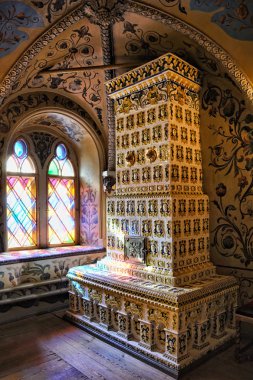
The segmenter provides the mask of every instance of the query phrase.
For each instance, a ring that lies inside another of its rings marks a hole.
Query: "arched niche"
[[[88,122],[72,112],[55,107],[47,107],[39,110],[34,109],[19,119],[16,124],[11,126],[9,131],[4,138],[4,143],[2,151],[2,182],[3,186],[2,199],[3,228],[2,229],[2,245],[1,249],[5,250],[7,246],[6,233],[6,213],[5,204],[6,190],[4,185],[6,177],[6,173],[5,164],[11,149],[12,144],[18,136],[26,136],[30,142],[32,152],[42,170],[48,163],[55,147],[55,141],[64,141],[70,149],[71,153],[75,158],[78,181],[78,221],[80,233],[78,235],[77,243],[92,246],[103,243],[104,237],[104,195],[102,185],[102,176],[101,174],[106,166],[105,151],[103,140],[99,138],[89,122]],[[43,153],[43,149],[50,151],[48,158],[44,157],[43,163],[41,161]],[[51,147],[46,146],[45,136],[51,136]],[[33,139],[36,134],[37,144],[34,143]]]

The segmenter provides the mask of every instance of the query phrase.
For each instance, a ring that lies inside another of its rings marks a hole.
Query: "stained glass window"
[[[48,172],[48,245],[67,244],[73,244],[75,241],[75,188],[74,171],[73,166],[68,157],[67,150],[64,144],[58,144],[55,151],[56,155],[54,159],[50,162]]]
[[[32,247],[36,246],[36,193],[35,168],[32,160],[28,155],[28,149],[25,141],[21,139],[15,142],[13,149],[13,153],[7,161],[7,226],[8,248]]]
[[[28,150],[26,142],[24,140],[20,139],[15,142],[13,148],[13,153],[9,158],[7,161],[6,168],[7,172],[15,173],[18,174],[18,173],[33,174],[36,172],[35,167],[31,158],[28,154]]]

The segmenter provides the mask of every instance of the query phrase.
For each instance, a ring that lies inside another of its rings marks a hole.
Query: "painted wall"
[[[204,188],[210,199],[210,208],[211,258],[217,266],[220,273],[236,275],[240,284],[240,302],[245,302],[253,298],[253,162],[253,107],[243,97],[236,87],[227,80],[216,77],[205,81],[201,96],[201,140],[203,157]]]
[[[82,146],[78,153],[80,169],[80,240],[81,244],[96,245],[102,239],[101,232],[102,227],[98,220],[103,220],[103,207],[101,190],[102,188],[102,170],[96,145],[90,135],[86,134],[82,142]]]
[[[82,108],[68,101],[63,108],[63,103],[53,102],[53,97],[35,94],[27,96],[19,96],[19,102],[11,101],[1,115],[2,125],[0,129],[0,171],[1,189],[0,208],[1,220],[0,228],[0,323],[20,318],[30,314],[67,306],[68,281],[65,276],[71,267],[93,263],[104,255],[103,231],[101,226],[103,219],[101,172],[104,164],[104,157],[103,150],[95,141],[96,130],[88,125],[91,121]],[[77,167],[80,187],[80,201],[78,227],[80,226],[80,242],[83,246],[53,249],[49,252],[45,250],[35,250],[30,258],[30,251],[1,253],[6,248],[5,197],[5,170],[6,158],[13,142],[21,134],[29,139],[31,151],[39,167],[43,168],[46,176],[47,166],[54,152],[56,137],[58,142],[63,138]],[[68,116],[67,104],[72,105]],[[39,98],[41,100],[40,104],[36,103]],[[57,112],[55,107],[57,103]]]
[[[116,63],[129,62],[143,63],[170,50],[202,69],[204,80],[201,95],[201,139],[205,190],[210,198],[211,256],[220,271],[237,275],[241,285],[241,300],[245,301],[253,297],[253,232],[252,228],[253,208],[252,190],[253,160],[253,136],[252,132],[253,108],[237,85],[244,80],[238,75],[238,83],[232,74],[229,66],[227,71],[221,66],[222,56],[213,58],[214,49],[198,40],[199,36],[188,30],[187,35],[174,16],[197,28],[225,48],[247,73],[252,79],[252,0],[217,1],[197,0],[147,0],[134,3],[145,3],[161,9],[165,13],[159,14],[132,6],[114,24],[114,56]],[[40,70],[43,64],[59,69],[62,61],[67,62],[66,67],[79,67],[90,62],[95,65],[103,64],[101,44],[101,31],[98,25],[93,24],[79,12],[75,14],[78,21],[68,16],[56,29],[49,32],[33,52],[27,55],[26,71],[22,65],[22,73],[11,86],[11,94],[1,108],[0,121],[0,154],[10,128],[23,117],[24,113],[28,113],[43,106],[61,107],[73,111],[82,118],[88,118],[91,126],[97,137],[108,134],[107,125],[106,105],[103,88],[104,76],[96,72],[91,76],[85,72],[63,74],[49,73],[41,75]],[[2,66],[5,73],[30,43],[43,32],[42,23],[46,28],[80,4],[80,1],[46,1],[34,2],[31,7],[33,11],[21,7],[22,2],[10,1],[2,8],[6,15],[6,8],[13,10],[12,17],[16,17],[19,21],[17,29],[29,34],[29,38],[15,41],[16,49],[6,53]],[[97,192],[98,184],[96,179],[95,190],[90,189],[90,174],[94,173],[94,178],[101,174],[93,170],[94,153],[87,140],[91,159],[88,163],[84,148],[80,152],[80,160],[87,163],[87,170],[82,175],[82,208],[89,211],[89,218],[91,225],[96,222],[97,212],[102,204]],[[98,235],[92,228],[87,233],[83,230],[84,241]],[[74,125],[64,130],[69,138],[76,138]],[[37,12],[37,21],[33,25],[28,23],[31,12]],[[3,200],[0,210],[0,228],[3,232]],[[12,38],[20,35],[13,30]],[[19,4],[14,10],[14,2]],[[113,47],[108,45],[107,51]],[[5,88],[10,84],[6,81]]]

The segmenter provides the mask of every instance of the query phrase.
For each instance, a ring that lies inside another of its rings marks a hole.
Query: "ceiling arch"
[[[24,93],[18,96],[7,103],[5,105],[2,110],[0,117],[0,133],[5,134],[9,132],[13,126],[27,114],[32,115],[42,109],[53,109],[57,108],[62,113],[71,113],[82,119],[82,121],[86,123],[91,131],[102,139],[106,138],[105,137],[98,126],[87,112],[77,103],[63,96],[44,91],[42,92],[36,92]]]
[[[62,11],[49,13],[49,8],[44,7],[44,3],[53,4],[50,0],[42,0],[41,11],[46,19],[44,31],[38,39],[30,45],[9,71],[0,85],[0,103],[2,103],[2,113],[0,121],[0,132],[4,132],[12,122],[10,119],[17,117],[27,107],[34,103],[38,107],[49,97],[53,101],[65,98],[61,106],[69,108],[69,104],[80,104],[85,119],[91,119],[91,126],[97,134],[101,134],[104,144],[108,146],[108,170],[113,170],[115,164],[114,151],[114,115],[112,102],[106,97],[104,83],[111,78],[168,52],[174,53],[200,69],[204,74],[204,80],[209,83],[221,79],[226,86],[231,85],[238,91],[242,91],[251,102],[253,98],[252,84],[225,49],[195,27],[186,22],[187,18],[183,19],[183,1],[155,1],[150,0],[146,2],[129,0],[105,0],[75,1],[75,7],[70,6],[69,0],[62,0]]]
[[[120,23],[126,22],[126,15],[132,14],[131,18],[137,15],[139,21],[147,25],[151,22],[156,24],[155,30],[159,31],[163,25],[170,30],[172,30],[187,38],[199,46],[200,49],[210,55],[214,61],[219,62],[237,84],[247,95],[252,101],[252,84],[245,74],[236,64],[233,58],[219,45],[194,27],[170,13],[172,9],[165,6],[170,3],[178,7],[180,1],[168,2],[155,2],[156,8],[153,1],[149,1],[149,5],[144,4],[140,1],[127,0],[123,2],[119,0],[117,1],[88,1],[83,4],[74,10],[70,10],[61,20],[57,22],[43,34],[34,42],[14,65],[2,82],[0,90],[0,98],[3,102],[7,95],[17,90],[17,84],[20,78],[29,67],[31,67],[31,62],[35,66],[36,57],[56,40],[60,38],[64,31],[75,30],[79,29],[74,27],[79,22],[84,24],[82,30],[87,32],[87,24],[95,31],[89,35],[93,34],[97,36],[94,46],[102,45],[102,49],[96,57],[98,65],[105,60],[105,57],[111,50],[114,61],[117,62],[117,55],[113,56],[114,52],[118,50],[115,42],[122,43],[121,36],[115,33],[111,46],[108,37],[106,40],[106,26],[108,26],[108,17],[111,17],[110,27],[114,22],[114,29],[117,29]],[[80,65],[74,66],[73,62],[68,64],[68,68],[80,67]],[[150,59],[150,54],[145,54],[145,60]],[[41,71],[41,67],[37,67],[37,73]],[[139,59],[143,61],[143,56],[140,54]],[[162,9],[158,10],[159,5]]]
[[[28,93],[30,94],[19,95],[17,98],[6,104],[0,117],[0,132],[2,137],[0,150],[7,149],[3,142],[9,140],[13,134],[18,130],[29,128],[39,128],[58,131],[62,134],[80,149],[83,141],[87,135],[91,136],[99,152],[101,152],[101,160],[103,168],[106,164],[106,138],[99,128],[87,112],[79,105],[68,98],[50,93]]]

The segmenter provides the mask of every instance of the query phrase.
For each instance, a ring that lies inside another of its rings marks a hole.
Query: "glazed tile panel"
[[[66,314],[70,320],[78,325],[90,328],[101,336],[109,336],[111,341],[122,344],[139,354],[145,355],[163,368],[168,368],[178,371],[228,340],[234,335],[237,285],[231,276],[214,276],[201,282],[197,282],[184,288],[171,287],[132,277],[111,273],[88,266],[72,268],[67,275],[70,280],[70,311]]]
[[[181,268],[209,261],[209,255],[208,209],[208,204],[207,199],[203,199],[203,196],[193,200],[190,196],[184,196],[172,197],[165,194],[161,194],[156,198],[149,195],[145,197],[138,196],[135,200],[127,198],[113,199],[108,199],[107,206],[108,255],[115,260],[124,260],[124,235],[139,236],[145,236],[147,239],[147,264],[172,274],[177,268]]]
[[[179,84],[171,83],[168,88],[168,80],[131,95],[117,100],[115,108],[117,113],[116,128],[117,172],[117,194],[168,191],[176,190],[182,192],[202,192],[202,178],[201,155],[199,136],[199,112],[198,107],[199,103],[197,94],[186,89]]]
[[[111,95],[115,100],[116,123],[116,195],[107,199],[108,257],[116,261],[124,261],[124,236],[146,236],[147,244],[146,264],[152,267],[155,282],[161,280],[160,274],[167,277],[162,282],[180,285],[189,281],[208,276],[215,271],[209,260],[209,214],[208,197],[202,192],[202,163],[201,159],[198,84],[170,72],[161,76],[157,75],[143,84],[140,74],[138,85],[133,79],[134,85]],[[157,71],[153,62],[153,71]],[[195,72],[195,80],[199,73]],[[179,278],[183,272],[185,277]],[[128,74],[133,78],[135,74]],[[122,83],[126,79],[123,75]],[[181,60],[177,63],[180,67]],[[128,269],[129,274],[133,272]]]

